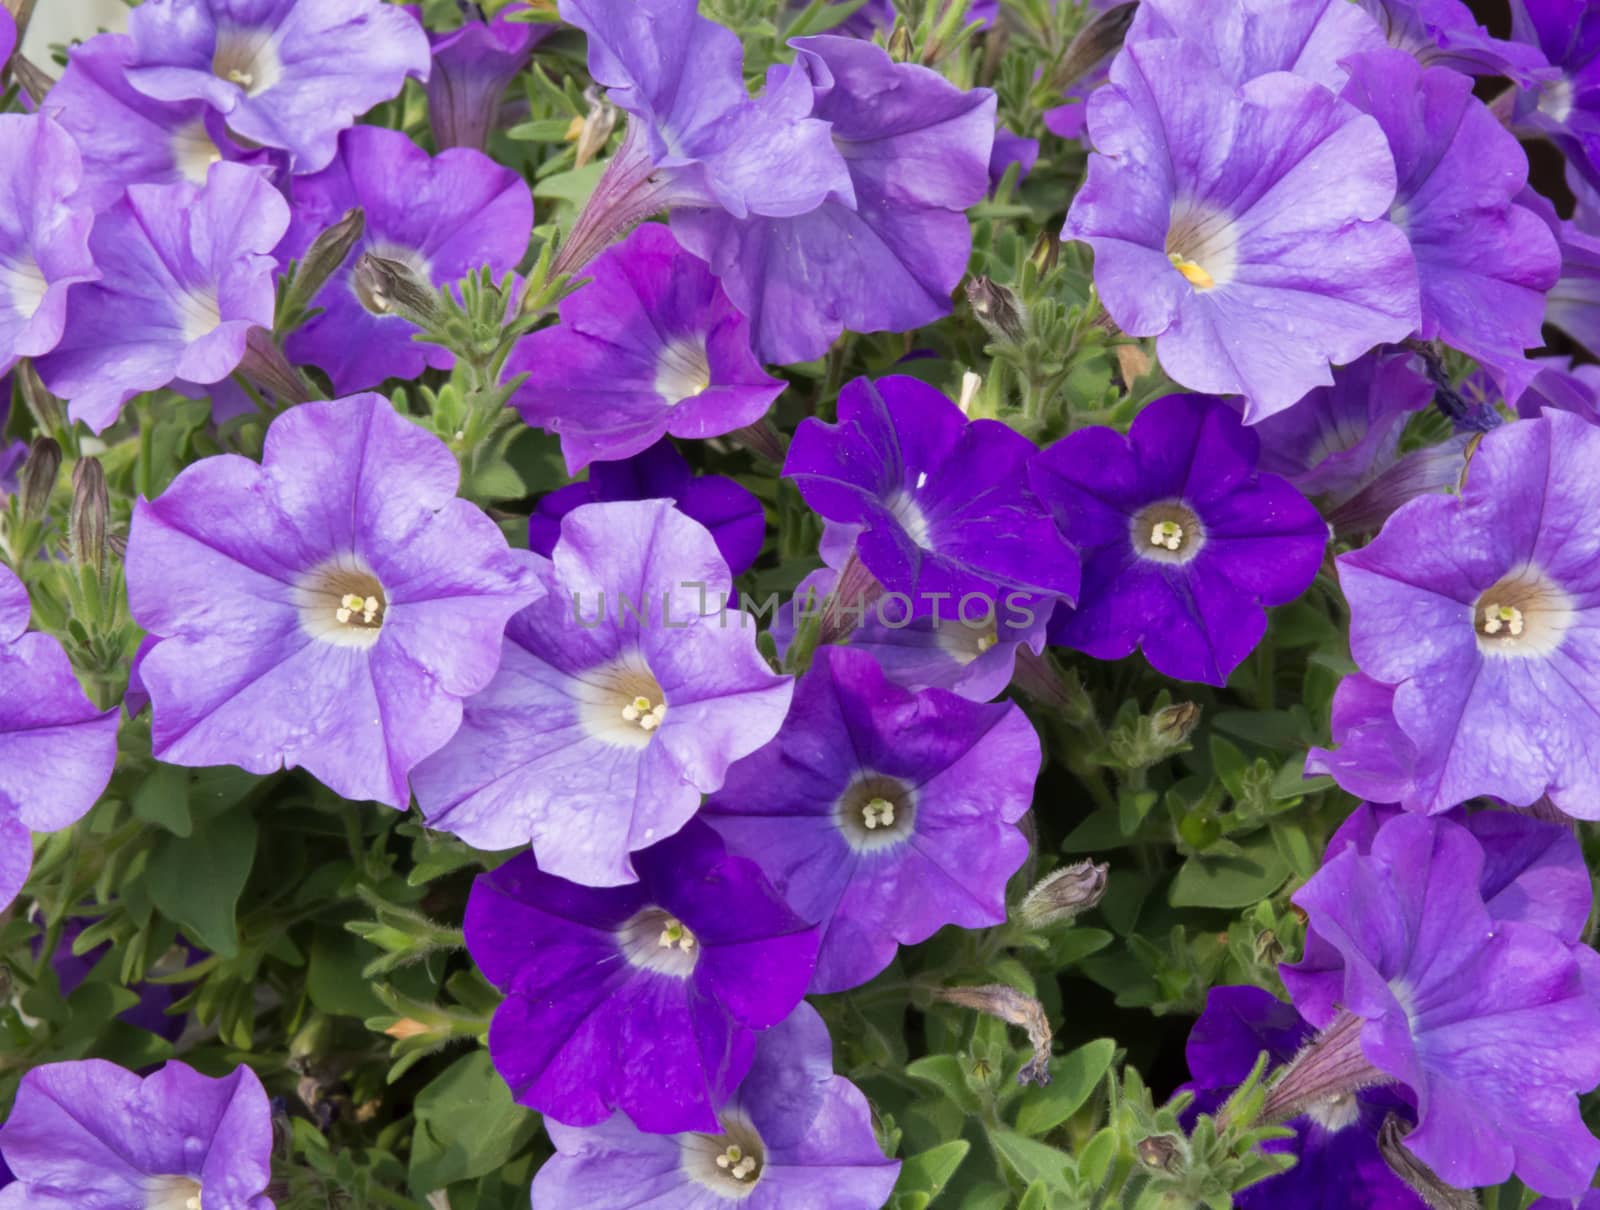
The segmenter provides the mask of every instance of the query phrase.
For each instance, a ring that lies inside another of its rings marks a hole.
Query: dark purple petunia
[[[179,983],[142,981],[128,986],[127,990],[139,997],[139,1002],[117,1014],[117,1020],[175,1042],[182,1033],[188,1020],[187,1013],[170,1014],[167,1010],[189,994],[190,988]],[[73,944],[89,922],[69,917],[62,931],[60,941],[50,960],[62,997],[69,998],[103,960],[112,957],[112,966],[120,967],[121,957],[107,941],[79,955],[73,953]],[[204,957],[180,939],[150,969],[151,976],[177,973],[193,959]],[[36,939],[33,952],[37,958],[41,944]]]
[[[0,1210],[200,1210],[273,1210],[274,1202],[265,1193],[271,1174],[273,1134],[270,1102],[257,1076],[243,1065],[224,1078],[209,1078],[176,1060],[143,1078],[110,1063],[95,1059],[36,1066],[24,1075],[9,1117],[0,1129],[0,1153],[17,1180],[0,1191]]]
[[[323,311],[290,337],[286,349],[292,359],[321,367],[339,394],[373,388],[388,378],[416,379],[428,367],[447,368],[453,364],[452,354],[436,345],[416,342],[417,326],[389,310],[385,299],[363,300],[352,281],[355,262],[366,252],[403,264],[423,282],[442,287],[486,266],[498,277],[515,268],[527,249],[533,218],[531,193],[521,176],[474,150],[452,149],[432,158],[402,132],[361,125],[339,137],[339,155],[321,173],[293,181],[294,217],[278,254],[282,261],[303,255],[316,237],[356,206],[365,212],[364,234],[312,304]]]
[[[666,225],[643,224],[621,243],[598,256],[584,271],[590,281],[559,304],[561,323],[523,337],[507,361],[505,376],[528,375],[510,400],[526,422],[559,434],[568,467],[574,474],[596,459],[613,460],[638,454],[668,434],[684,439],[719,436],[759,421],[786,385],[763,371],[751,348],[750,324],[729,299],[704,262],[682,250]]]
[[[0,563],[0,683],[6,690],[0,697],[0,911],[16,898],[32,866],[31,832],[55,832],[76,822],[93,807],[111,777],[117,754],[118,709],[99,712],[86,697],[59,642],[54,637],[28,631],[31,608],[23,583]]]
[[[1027,857],[1027,840],[1015,824],[1029,809],[1041,754],[1037,733],[1015,703],[978,704],[937,689],[914,694],[890,683],[869,653],[826,645],[800,684],[789,715],[775,742],[733,767],[721,789],[706,801],[704,818],[723,835],[731,851],[754,859],[797,913],[823,926],[812,992],[838,992],[865,983],[889,965],[900,945],[920,943],[946,924],[975,928],[1004,922],[1006,882]]]
[[[1127,435],[1102,427],[1081,429],[1044,450],[1031,462],[1028,478],[1061,527],[1084,551],[1083,588],[1075,610],[1058,610],[1051,639],[1101,659],[1120,659],[1140,647],[1156,670],[1174,678],[1221,685],[1266,633],[1265,606],[1284,604],[1301,594],[1316,576],[1328,538],[1327,527],[1314,508],[1283,478],[1257,472],[1258,438],[1225,403],[1202,396],[1172,394],[1141,410]]]
[[[1552,140],[1566,157],[1570,166],[1595,187],[1600,187],[1600,10],[1581,0],[1511,0],[1513,39],[1539,49],[1554,70],[1516,95],[1511,125],[1518,134],[1543,136]]]
[[[679,511],[708,529],[734,578],[749,570],[763,547],[766,523],[765,512],[758,498],[735,481],[720,475],[695,475],[670,439],[664,438],[642,452],[624,460],[591,463],[587,479],[559,488],[541,498],[529,519],[529,549],[549,558],[561,534],[561,519],[579,506],[592,503],[669,498]]]
[[[430,65],[428,41],[419,23],[400,7],[377,0],[148,0],[129,15],[129,29],[136,53],[126,72],[132,87],[152,98],[170,102],[200,100],[225,117],[230,130],[249,143],[289,151],[298,173],[319,172],[334,158],[338,135],[374,106],[399,95],[407,78],[427,79]]]
[[[547,1123],[556,1154],[536,1174],[532,1191],[532,1210],[628,1210],[642,1206],[713,1207],[730,1202],[749,1210],[779,1210],[805,1206],[838,1210],[878,1210],[888,1199],[902,1165],[883,1156],[875,1136],[871,1109],[862,1093],[845,1078],[834,1074],[831,1041],[818,1013],[802,1002],[786,1020],[759,1036],[749,1073],[718,1116],[720,1133],[648,1134],[618,1115],[589,1129]]]
[[[1234,1194],[1233,1203],[1239,1210],[1414,1210],[1427,1210],[1420,1196],[1392,1172],[1377,1149],[1377,1131],[1391,1111],[1409,1123],[1415,1111],[1389,1087],[1372,1087],[1338,1094],[1312,1106],[1288,1124],[1296,1130],[1295,1137],[1264,1143],[1264,1151],[1295,1155],[1295,1167]],[[1196,1095],[1191,1114],[1215,1114],[1251,1072],[1260,1052],[1269,1053],[1271,1068],[1290,1062],[1317,1032],[1295,1009],[1258,986],[1223,986],[1210,989],[1204,1010],[1189,1034],[1185,1054],[1192,1080],[1184,1088]]]
[[[39,375],[52,392],[69,401],[69,416],[100,432],[113,423],[133,395],[162,387],[177,379],[203,384],[217,383],[240,366],[251,327],[272,327],[275,302],[272,253],[289,221],[288,206],[260,172],[237,163],[212,164],[205,184],[130,185],[122,199],[96,217],[89,245],[101,278],[74,290],[64,334],[54,350],[36,362]]]
[[[1079,563],[1075,551],[1056,531],[1047,512],[1026,485],[1025,469],[1035,447],[1012,429],[994,420],[969,421],[943,393],[914,378],[893,376],[875,380],[856,378],[840,392],[836,425],[810,418],[799,425],[783,467],[810,507],[832,523],[860,526],[855,551],[868,572],[890,593],[908,597],[905,610],[911,617],[929,615],[938,597],[947,615],[956,612],[964,598],[982,599],[997,613],[1005,596],[1020,592],[1073,599],[1079,587]]]
[[[1531,189],[1525,189],[1517,200],[1542,218],[1557,240],[1561,258],[1560,277],[1546,296],[1544,322],[1562,331],[1591,353],[1600,349],[1600,197],[1582,177],[1572,171],[1570,161],[1566,177],[1577,198],[1572,219],[1561,220],[1552,203]]]
[[[486,150],[502,99],[512,79],[530,63],[534,47],[558,27],[513,19],[516,14],[528,12],[528,5],[512,2],[486,21],[468,15],[458,29],[429,36],[434,61],[427,85],[430,125],[438,148],[459,147]]]
[[[818,933],[784,906],[754,863],[727,854],[715,833],[699,822],[637,856],[639,882],[603,890],[579,886],[541,871],[533,854],[523,854],[475,880],[464,923],[469,953],[488,979],[507,993],[492,1021],[488,1047],[497,1069],[522,1103],[569,1127],[597,1126],[619,1108],[639,1129],[654,1133],[719,1130],[716,1111],[727,1103],[753,1063],[757,1032],[779,1024],[799,1005],[815,965]]]
[[[138,673],[151,699],[153,754],[167,763],[194,766],[234,764],[258,774],[301,765],[340,795],[406,808],[410,770],[450,739],[462,722],[462,702],[488,685],[499,663],[507,619],[541,595],[530,554],[509,549],[495,524],[471,503],[455,498],[460,468],[446,446],[374,394],[295,406],[269,427],[261,465],[233,454],[206,458],[186,468],[157,500],[137,502],[126,554],[130,613],[158,641],[144,654]]]

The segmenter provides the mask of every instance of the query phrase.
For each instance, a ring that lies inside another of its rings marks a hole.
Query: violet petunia
[[[871,1109],[861,1091],[833,1071],[832,1042],[817,1011],[803,1001],[787,1019],[759,1036],[749,1073],[718,1115],[720,1133],[651,1134],[640,1131],[619,1114],[592,1128],[571,1128],[553,1121],[547,1124],[556,1153],[536,1173],[532,1191],[532,1210],[625,1210],[649,1205],[710,1207],[732,1202],[748,1210],[783,1210],[796,1206],[826,1207],[830,1210],[877,1210],[887,1202],[902,1165],[883,1156],[875,1136]]]
[[[1462,0],[1356,0],[1379,22],[1388,44],[1411,55],[1426,66],[1446,67],[1471,76],[1506,77],[1521,85],[1530,85],[1552,74],[1548,62],[1537,46],[1494,38]]]
[[[1095,283],[1110,317],[1133,336],[1154,336],[1161,365],[1179,384],[1194,390],[1245,395],[1247,419],[1253,422],[1289,406],[1312,388],[1331,382],[1330,365],[1350,362],[1378,343],[1405,339],[1420,323],[1416,266],[1404,234],[1386,217],[1395,195],[1395,166],[1381,127],[1314,81],[1275,71],[1237,85],[1181,39],[1132,41],[1113,59],[1110,82],[1090,98],[1088,120],[1094,147],[1084,185],[1072,203],[1062,238],[1086,241],[1095,251]]]
[[[1240,1210],[1350,1210],[1427,1210],[1420,1196],[1392,1172],[1377,1148],[1377,1133],[1388,1113],[1396,1113],[1409,1124],[1415,1111],[1391,1088],[1379,1086],[1342,1093],[1307,1107],[1304,1114],[1287,1123],[1296,1131],[1292,1138],[1265,1142],[1264,1152],[1294,1155],[1296,1164],[1287,1171],[1234,1193],[1233,1204]],[[1192,1028],[1185,1047],[1191,1079],[1183,1088],[1196,1096],[1190,1114],[1216,1114],[1252,1070],[1260,1052],[1268,1052],[1273,1067],[1289,1063],[1317,1032],[1295,1009],[1258,986],[1221,986],[1210,989],[1203,1012]]]
[[[364,234],[311,304],[322,311],[289,337],[286,348],[292,360],[314,364],[326,372],[338,394],[373,388],[389,378],[415,379],[428,367],[448,368],[453,356],[440,346],[416,342],[417,326],[389,310],[384,300],[363,301],[353,281],[354,263],[367,252],[401,263],[425,283],[443,287],[487,266],[497,278],[516,267],[527,249],[533,218],[531,193],[522,177],[473,149],[452,149],[432,158],[401,131],[359,125],[340,136],[338,156],[320,173],[293,182],[294,217],[277,255],[284,260],[302,256],[319,234],[357,206],[365,212]]]
[[[189,766],[235,764],[258,774],[301,765],[339,794],[404,808],[410,799],[407,776],[418,762],[440,748],[460,727],[463,700],[483,689],[496,672],[506,620],[541,594],[531,555],[509,549],[495,524],[475,506],[455,497],[460,470],[448,448],[375,394],[298,406],[280,415],[268,429],[261,465],[233,454],[206,458],[186,468],[157,500],[136,503],[126,559],[130,611],[155,640],[138,669],[153,706],[152,741],[158,760]]]
[[[1398,186],[1389,217],[1408,237],[1416,260],[1421,298],[1420,338],[1445,342],[1491,370],[1508,402],[1514,403],[1535,372],[1523,349],[1541,346],[1546,292],[1557,283],[1562,259],[1554,237],[1538,215],[1514,201],[1527,184],[1527,158],[1518,141],[1473,94],[1470,79],[1445,67],[1424,67],[1405,52],[1387,49],[1354,56],[1345,62],[1351,77],[1341,96],[1380,122],[1395,158]]]
[[[765,541],[766,517],[760,500],[736,481],[721,475],[695,475],[669,438],[663,439],[641,453],[620,461],[593,462],[586,479],[552,491],[539,500],[529,518],[529,549],[549,558],[560,537],[561,519],[581,505],[626,500],[671,499],[682,513],[708,529],[734,578],[751,569]]]
[[[1075,610],[1058,610],[1050,638],[1100,659],[1120,659],[1140,647],[1156,671],[1175,678],[1221,685],[1261,639],[1266,630],[1265,606],[1282,605],[1303,593],[1316,576],[1328,538],[1327,527],[1314,508],[1285,479],[1256,470],[1259,439],[1224,402],[1201,396],[1172,394],[1145,406],[1126,435],[1101,427],[1081,429],[1042,451],[1029,466],[1029,479],[1060,527],[1084,552],[1083,588]]]
[[[469,14],[458,29],[429,36],[434,61],[427,85],[429,118],[436,145],[441,149],[464,147],[482,151],[487,148],[503,96],[512,80],[528,66],[535,46],[558,27],[513,18],[528,11],[527,5],[512,2],[488,20],[476,20]]]
[[[260,172],[237,163],[216,163],[203,184],[131,185],[121,200],[97,216],[88,244],[101,277],[74,290],[64,334],[54,350],[35,363],[49,390],[69,401],[69,415],[99,433],[115,421],[129,398],[179,379],[203,384],[216,383],[241,365],[251,327],[272,327],[275,301],[271,252],[289,223],[288,206]]]
[[[32,865],[31,832],[53,832],[72,825],[91,809],[110,780],[117,754],[118,709],[99,712],[87,698],[60,643],[51,636],[29,632],[30,603],[22,582],[0,563],[0,681],[7,689],[0,697],[0,911],[17,897]]]
[[[1186,44],[1191,55],[1200,55],[1236,87],[1268,72],[1288,72],[1338,91],[1347,77],[1344,58],[1384,46],[1382,31],[1363,7],[1348,0],[1278,0],[1264,4],[1257,0],[1142,0],[1125,35],[1125,43],[1178,39]]]
[[[1567,179],[1577,198],[1572,218],[1562,221],[1551,203],[1530,188],[1520,194],[1517,201],[1542,218],[1558,242],[1561,260],[1560,277],[1546,295],[1544,322],[1558,329],[1591,353],[1600,348],[1600,199],[1583,179],[1571,171],[1570,161]]]
[[[1025,481],[1025,469],[1034,452],[1033,444],[999,421],[970,420],[939,390],[907,376],[852,380],[840,391],[836,425],[812,418],[802,422],[790,446],[782,473],[793,481],[808,505],[831,523],[860,527],[855,541],[858,560],[886,591],[906,598],[901,610],[911,617],[928,616],[942,600],[947,616],[972,597],[999,613],[1006,597],[1021,593],[1073,599],[1079,588],[1079,561]]]
[[[1570,358],[1552,357],[1535,358],[1535,365],[1539,372],[1517,403],[1518,414],[1525,418],[1536,418],[1545,407],[1572,412],[1595,424],[1600,424],[1600,365],[1590,363],[1580,364]]]
[[[1512,38],[1541,51],[1554,70],[1516,94],[1512,111],[1512,130],[1522,135],[1547,137],[1556,144],[1571,166],[1594,187],[1600,187],[1600,11],[1580,0],[1511,0]]]
[[[273,1210],[274,1201],[265,1194],[271,1177],[273,1134],[271,1109],[265,1089],[250,1068],[241,1066],[224,1078],[211,1078],[176,1060],[143,1078],[101,1059],[40,1065],[24,1073],[11,1114],[0,1128],[0,1154],[17,1179],[0,1191],[0,1210],[193,1210],[203,1203],[206,1210]]]
[[[469,953],[488,979],[507,993],[490,1024],[490,1057],[518,1100],[564,1126],[596,1127],[619,1109],[641,1130],[656,1133],[719,1130],[716,1111],[726,1104],[753,1063],[757,1031],[776,1026],[799,1005],[815,964],[818,932],[786,907],[752,862],[728,855],[712,830],[697,822],[638,856],[639,881],[631,886],[597,889],[575,885],[541,870],[533,854],[521,855],[474,881],[464,924]]]
[[[668,434],[681,438],[712,438],[757,422],[786,387],[784,382],[766,374],[752,351],[750,324],[733,305],[704,262],[682,250],[666,225],[645,224],[587,266],[588,283],[559,303],[560,323],[523,337],[506,362],[506,378],[527,375],[510,400],[527,423],[559,434],[568,468],[575,474],[594,460],[616,460],[640,453]]]
[[[774,743],[732,768],[723,787],[707,800],[703,817],[722,834],[731,851],[754,859],[799,915],[823,924],[813,992],[830,994],[864,984],[890,964],[899,946],[920,943],[948,923],[974,929],[1005,921],[1005,885],[1027,857],[1028,841],[1016,825],[1031,805],[1041,746],[1033,726],[1014,703],[978,704],[934,688],[915,694],[890,683],[869,653],[825,645],[798,686],[789,716]]]
[[[94,215],[78,194],[83,175],[79,153],[69,134],[47,115],[0,115],[0,376],[20,357],[37,357],[52,350],[63,335],[71,287],[99,277],[88,243]]]
[[[200,100],[224,116],[233,133],[253,144],[289,151],[297,173],[320,172],[334,157],[338,135],[374,106],[399,95],[407,78],[427,79],[430,66],[429,44],[420,24],[399,6],[374,0],[149,0],[130,13],[129,28],[136,52],[126,74],[133,87],[151,98],[171,102]]]
[[[5,68],[16,46],[17,36],[15,20],[8,9],[0,5],[0,71]]]
[[[1541,417],[1500,427],[1482,438],[1459,496],[1426,495],[1397,510],[1370,545],[1339,557],[1339,579],[1351,611],[1351,651],[1359,672],[1346,679],[1335,696],[1336,752],[1313,750],[1307,769],[1329,773],[1355,794],[1436,813],[1483,794],[1526,807],[1547,794],[1559,809],[1583,819],[1600,815],[1600,754],[1589,740],[1600,705],[1593,669],[1600,663],[1600,619],[1596,591],[1600,506],[1591,485],[1600,457],[1600,431],[1573,413],[1549,410]]]
[[[964,211],[986,196],[995,130],[995,96],[988,89],[961,90],[937,73],[919,65],[893,62],[881,47],[849,37],[821,36],[795,39],[796,62],[769,72],[768,94],[810,94],[809,113],[829,126],[833,144],[848,170],[849,198],[836,191],[813,207],[785,215],[738,216],[725,209],[675,207],[671,225],[684,246],[707,261],[738,308],[751,318],[757,352],[765,362],[781,364],[817,359],[845,329],[862,332],[911,330],[951,313],[951,293],[967,269],[972,233]]]
[[[777,733],[792,694],[792,681],[773,673],[757,650],[751,617],[726,607],[732,579],[710,533],[663,499],[585,505],[565,515],[552,561],[539,571],[544,599],[511,621],[498,674],[467,704],[461,730],[414,778],[416,795],[430,826],[454,833],[478,848],[493,850],[531,844],[545,872],[586,885],[615,885],[636,879],[632,855],[679,831],[699,807],[702,795],[720,787],[730,764],[762,747]]]
[[[170,1009],[189,994],[190,988],[173,982],[141,981],[128,986],[126,990],[139,998],[137,1002],[116,1014],[116,1020],[176,1042],[189,1020],[187,1012],[169,1013]],[[69,917],[62,930],[59,942],[49,964],[55,975],[62,998],[70,998],[100,964],[108,959],[107,966],[120,970],[122,956],[109,941],[97,945],[82,954],[73,953],[74,943],[88,925],[82,918]],[[205,957],[179,938],[148,970],[147,978],[177,974],[194,959]],[[40,955],[40,943],[36,939],[33,946],[35,959]]]
[[[1277,1117],[1373,1083],[1398,1082],[1416,1099],[1417,1127],[1405,1136],[1404,1146],[1447,1183],[1462,1188],[1499,1184],[1514,1175],[1541,1194],[1577,1197],[1590,1185],[1600,1150],[1579,1114],[1578,1096],[1600,1082],[1600,958],[1575,936],[1588,914],[1590,892],[1577,847],[1557,825],[1540,825],[1545,833],[1480,836],[1471,824],[1398,812],[1361,836],[1361,823],[1293,900],[1308,913],[1308,969],[1285,967],[1283,976],[1298,1009],[1323,1032],[1271,1085],[1265,1112]],[[1552,876],[1562,876],[1578,900],[1553,911],[1543,897]]]

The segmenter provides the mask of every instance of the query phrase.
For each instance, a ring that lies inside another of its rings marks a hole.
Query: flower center
[[[1541,86],[1536,108],[1556,123],[1565,123],[1570,116],[1574,107],[1575,95],[1575,87],[1571,78],[1564,76]]]
[[[765,1147],[753,1124],[741,1114],[729,1112],[720,1119],[724,1133],[716,1135],[700,1133],[680,1135],[681,1167],[686,1175],[721,1199],[738,1202],[749,1196],[764,1175],[766,1164]]]
[[[376,576],[351,557],[324,564],[306,576],[295,590],[295,602],[299,608],[301,627],[315,638],[341,646],[368,650],[377,643],[385,619],[388,602],[383,588]]]
[[[888,510],[905,532],[918,547],[924,550],[932,550],[930,524],[911,491],[902,490],[895,493],[888,502]],[[927,480],[925,471],[919,479],[918,488]]]
[[[201,1184],[187,1176],[163,1175],[150,1178],[144,1184],[144,1205],[142,1210],[203,1210]]]
[[[697,938],[683,922],[663,908],[651,906],[643,909],[627,920],[616,932],[618,946],[626,959],[635,967],[677,978],[686,978],[693,972],[699,953]]]
[[[186,290],[178,295],[175,300],[185,340],[192,343],[208,335],[217,329],[222,321],[219,298],[216,287]]]
[[[177,129],[171,136],[171,147],[176,168],[185,179],[196,184],[205,184],[210,166],[222,159],[220,151],[207,130],[204,121],[198,119]]]
[[[896,779],[879,775],[870,775],[855,782],[841,795],[836,806],[836,820],[847,841],[857,850],[868,850],[887,847],[900,843],[914,830],[915,802],[912,789]]]
[[[1205,529],[1196,513],[1181,501],[1173,500],[1154,503],[1137,511],[1131,520],[1130,539],[1136,553],[1144,558],[1165,563],[1183,565],[1193,560],[1205,543]]]
[[[666,695],[640,653],[632,652],[613,662],[588,671],[573,684],[580,721],[590,736],[615,747],[640,748],[647,746],[664,722],[668,709]]]
[[[36,314],[48,291],[48,283],[41,268],[33,257],[24,253],[18,260],[0,260],[0,302],[9,302],[11,309],[25,320],[30,320]]]
[[[1307,1105],[1304,1113],[1325,1130],[1331,1132],[1341,1131],[1354,1124],[1360,1116],[1360,1105],[1355,1094],[1348,1091],[1341,1091],[1324,1100]]]
[[[1237,265],[1237,232],[1230,216],[1193,203],[1175,203],[1171,213],[1165,248],[1170,263],[1195,289],[1205,291],[1230,282]]]
[[[1482,594],[1473,607],[1473,622],[1479,649],[1486,654],[1521,657],[1546,655],[1558,648],[1575,615],[1569,597],[1535,568],[1527,566],[1503,578]]]
[[[669,407],[704,393],[710,387],[712,376],[706,347],[703,338],[676,338],[662,347],[659,357],[655,382],[655,389]]]
[[[255,96],[271,88],[282,78],[283,70],[273,30],[224,27],[218,29],[212,68],[214,75],[238,86],[248,95]]]

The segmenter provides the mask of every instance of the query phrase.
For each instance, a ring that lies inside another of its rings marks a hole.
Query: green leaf
[[[157,763],[140,783],[132,796],[131,804],[135,815],[141,819],[161,827],[179,837],[189,837],[193,830],[193,821],[189,807],[190,774],[188,770],[177,766]]]
[[[1168,902],[1175,907],[1203,907],[1235,909],[1249,906],[1275,892],[1290,874],[1289,864],[1277,849],[1270,832],[1264,830],[1241,846],[1239,855],[1222,857],[1190,856],[1179,870],[1169,889]]]
[[[1076,1173],[1071,1156],[1063,1151],[1003,1128],[995,1128],[990,1131],[990,1139],[995,1150],[1024,1182],[1041,1181],[1053,1189],[1068,1189],[1069,1175]]]
[[[965,1139],[957,1138],[922,1152],[904,1161],[895,1189],[896,1194],[926,1193],[930,1202],[941,1192],[969,1152],[971,1144]]]
[[[1044,1135],[1077,1112],[1104,1078],[1118,1047],[1114,1040],[1106,1038],[1091,1042],[1066,1055],[1052,1059],[1050,1066],[1051,1081],[1048,1085],[1031,1087],[1022,1097],[1016,1117],[1016,1129],[1023,1134],[1035,1137]]]
[[[251,815],[241,810],[198,825],[190,836],[162,835],[151,854],[146,877],[150,897],[161,912],[183,927],[184,932],[198,945],[227,959],[239,954],[235,910],[253,863],[257,841],[257,823]]]
[[[908,1075],[931,1085],[942,1092],[953,1102],[969,1113],[977,1111],[978,1105],[966,1075],[955,1056],[948,1054],[935,1054],[920,1058],[908,1064],[905,1071]]]
[[[423,1194],[491,1173],[506,1163],[531,1140],[539,1125],[538,1116],[514,1103],[508,1086],[498,1077],[486,1051],[478,1050],[459,1059],[417,1095],[415,1106],[416,1127],[412,1144],[409,1179],[413,1191]]]
[[[351,933],[333,927],[318,927],[313,937],[306,980],[306,990],[313,1004],[322,1011],[331,1015],[365,1019],[386,1012],[385,1006],[373,991],[371,982],[361,975],[363,967],[379,954],[376,949]]]
[[[540,181],[534,186],[533,193],[536,199],[567,201],[580,208],[592,192],[606,166],[605,162],[594,162],[582,168],[556,173]]]
[[[1028,1188],[1018,1205],[1017,1210],[1047,1210],[1047,1187],[1043,1181],[1034,1181]]]

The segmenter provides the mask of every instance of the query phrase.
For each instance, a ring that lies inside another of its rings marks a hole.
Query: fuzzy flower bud
[[[32,443],[20,475],[19,494],[24,522],[37,522],[44,516],[56,481],[62,460],[62,450],[55,440],[46,437],[38,437]]]
[[[1378,1133],[1378,1150],[1388,1167],[1418,1194],[1430,1210],[1479,1210],[1480,1203],[1476,1193],[1446,1185],[1434,1172],[1415,1157],[1403,1144],[1408,1128],[1396,1114],[1390,1113],[1386,1117]]]
[[[1097,16],[1080,30],[1066,50],[1051,80],[1052,88],[1063,91],[1081,79],[1095,66],[1121,46],[1137,9],[1137,3],[1130,2],[1119,5]]]
[[[74,465],[72,477],[73,492],[69,515],[69,533],[71,557],[78,566],[102,572],[106,564],[109,501],[104,470],[97,459],[85,456]]]
[[[939,989],[934,994],[935,1000],[972,1009],[1025,1029],[1033,1049],[1033,1057],[1018,1073],[1018,1083],[1049,1084],[1051,1077],[1048,1066],[1051,1053],[1052,1031],[1042,1005],[1038,1000],[1003,984],[993,984],[974,987],[952,987]]]
[[[1069,921],[1100,902],[1106,892],[1109,864],[1083,861],[1068,865],[1051,873],[1037,883],[1027,894],[1017,910],[1016,919],[1030,930],[1038,930],[1060,922]]]
[[[380,315],[396,314],[424,328],[432,324],[437,312],[437,300],[431,287],[402,262],[367,252],[357,260],[353,275],[353,287],[363,306],[370,312]]]
[[[1014,292],[981,274],[967,284],[966,295],[974,315],[994,339],[1014,344],[1020,342],[1025,334],[1025,324],[1021,305]]]
[[[358,206],[345,211],[342,218],[321,232],[299,260],[298,268],[285,300],[285,308],[290,315],[308,307],[335,273],[340,269],[365,233],[366,219],[364,210]]]
[[[887,52],[893,61],[899,63],[913,62],[915,58],[915,49],[909,28],[903,20],[897,20],[887,42]]]
[[[1174,1135],[1163,1134],[1150,1136],[1137,1142],[1136,1148],[1140,1161],[1147,1167],[1163,1172],[1171,1172],[1177,1167],[1182,1157],[1182,1142]]]
[[[16,366],[14,377],[24,404],[40,430],[47,432],[56,431],[67,424],[65,405],[45,387],[31,360],[23,360]]]
[[[1190,702],[1180,702],[1158,710],[1152,715],[1151,726],[1153,735],[1175,751],[1185,745],[1200,720],[1201,710],[1197,704]]]

